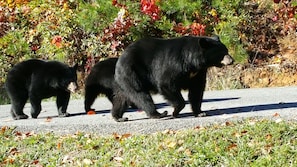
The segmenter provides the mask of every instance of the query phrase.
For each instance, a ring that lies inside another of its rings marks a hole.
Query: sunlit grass
[[[221,125],[214,125],[207,127],[196,127],[192,129],[177,131],[173,131],[169,130],[152,134],[143,135],[123,134],[114,134],[110,136],[102,136],[77,132],[76,134],[63,135],[59,135],[51,133],[21,133],[12,128],[2,127],[0,134],[1,147],[0,150],[0,166],[28,166],[32,165],[41,166],[106,166],[294,166],[297,162],[297,122],[274,121],[250,119],[242,122],[227,122]]]

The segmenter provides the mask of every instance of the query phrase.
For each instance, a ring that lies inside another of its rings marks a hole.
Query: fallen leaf
[[[175,134],[177,132],[169,129],[167,129],[165,130],[161,133],[166,134]]]
[[[130,161],[130,166],[136,166],[136,162],[134,161]]]
[[[125,134],[124,135],[123,133],[122,138],[127,138],[133,135],[127,133]]]
[[[60,142],[58,143],[57,144],[57,149],[61,149],[61,147],[62,143]]]
[[[15,160],[14,158],[7,158],[9,159],[5,159],[3,163],[4,164],[14,164]]]
[[[237,137],[241,137],[241,134],[240,134],[236,132],[236,133],[233,134],[233,136]]]
[[[199,125],[194,128],[195,130],[199,130],[201,127]]]
[[[227,149],[229,151],[237,148],[237,144],[233,143],[229,145]]]
[[[20,152],[17,150],[18,149],[14,147],[9,150],[9,154],[14,155],[18,154]]]
[[[24,134],[26,135],[24,136],[28,137],[33,136],[35,134],[34,131],[31,131]]]
[[[32,160],[34,161],[30,164],[37,165],[39,162],[39,160]]]
[[[184,140],[180,140],[182,139],[178,140],[177,144],[179,145],[183,145],[184,144]]]
[[[278,113],[274,113],[273,117],[279,117],[281,115]]]
[[[241,132],[241,134],[245,134],[249,131],[245,130]]]
[[[93,110],[89,110],[87,113],[87,115],[95,115],[97,113]]]
[[[271,134],[267,134],[266,136],[266,140],[270,140],[272,137],[272,135]]]
[[[92,147],[94,150],[97,150],[101,147],[98,145],[96,145]]]
[[[52,120],[52,118],[51,117],[47,117],[45,121],[46,122],[51,122]]]
[[[122,135],[116,134],[118,133],[113,133],[114,138],[117,140],[122,140],[131,136],[132,136],[132,135],[128,133]]]
[[[233,123],[226,121],[228,122],[225,122],[226,127],[227,126],[231,126],[232,124]]]
[[[185,152],[185,153],[187,156],[191,156],[192,155],[192,151],[190,149],[186,149]]]
[[[22,133],[18,131],[16,131],[15,134],[17,136],[22,136]]]
[[[1,129],[1,133],[4,133],[7,129],[8,131],[8,127],[7,126],[3,126]]]

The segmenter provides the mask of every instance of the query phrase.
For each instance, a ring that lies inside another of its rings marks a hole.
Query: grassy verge
[[[227,122],[223,125],[215,125],[207,127],[197,127],[189,130],[175,131],[170,130],[158,133],[146,135],[120,134],[116,134],[109,136],[100,136],[93,134],[78,133],[67,135],[59,135],[50,133],[42,134],[36,134],[32,132],[24,133],[17,132],[14,128],[2,127],[0,134],[0,140],[1,144],[0,153],[0,166],[293,166],[297,164],[297,122],[291,122],[279,121],[257,120],[253,119],[235,123],[231,122]]]

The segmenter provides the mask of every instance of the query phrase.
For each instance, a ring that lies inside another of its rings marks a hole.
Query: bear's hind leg
[[[163,87],[162,89],[161,87],[161,93],[168,101],[174,108],[173,115],[172,113],[173,118],[177,118],[180,112],[185,106],[185,102],[180,91],[176,90],[177,91],[172,91],[175,89],[171,88],[167,88]]]
[[[23,109],[25,105],[27,99],[22,101],[17,102],[17,104],[12,104],[11,113],[12,117],[14,117],[12,118],[16,120],[23,119],[27,119],[28,117],[29,116],[23,113]]]
[[[59,117],[66,117],[70,115],[70,114],[66,112],[68,105],[70,97],[70,92],[66,92],[66,91],[64,92],[60,92],[57,96],[56,102],[57,106],[58,112]]]
[[[162,113],[160,113],[157,111],[151,96],[148,92],[138,92],[134,94],[131,94],[131,91],[129,97],[134,97],[130,99],[132,103],[136,105],[137,107],[138,108],[144,110],[149,118],[155,118],[157,119],[162,118],[167,116],[168,112],[166,111],[165,111]]]
[[[121,88],[120,93],[124,94],[128,99],[129,104],[135,104],[138,109],[144,110],[149,118],[155,118],[157,119],[162,118],[167,116],[168,112],[166,111],[165,110],[162,114],[157,111],[152,98],[150,94],[149,89],[144,87],[147,87],[142,84],[142,83],[147,81],[142,81],[136,72],[128,66],[122,67],[122,65],[119,61],[116,66],[115,79],[117,83]]]
[[[127,102],[124,100],[127,98],[122,95],[116,94],[113,98],[112,104],[113,104],[111,112],[113,118],[118,122],[123,122],[128,121],[128,118],[127,117],[123,117],[123,115],[128,106],[127,107]]]
[[[18,91],[18,93],[13,96],[10,95],[12,105],[11,110],[11,114],[13,118],[13,119],[17,120],[22,119],[27,119],[28,117],[28,115],[24,114],[23,109],[28,99],[28,93],[25,91]]]

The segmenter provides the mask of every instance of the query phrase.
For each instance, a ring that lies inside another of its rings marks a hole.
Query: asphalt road
[[[221,124],[228,121],[235,120],[239,120],[251,117],[266,117],[267,119],[286,120],[290,120],[297,121],[297,87],[281,87],[277,88],[245,89],[236,90],[216,91],[205,91],[204,98],[202,105],[202,109],[206,112],[208,116],[196,118],[192,116],[189,103],[180,114],[181,118],[171,119],[167,118],[159,119],[147,119],[145,112],[129,110],[123,115],[129,118],[129,122],[120,123],[113,120],[109,111],[111,107],[110,102],[104,97],[98,97],[93,106],[96,110],[96,115],[87,115],[84,111],[83,100],[71,100],[68,107],[68,111],[71,115],[70,117],[62,118],[57,117],[57,111],[55,102],[43,102],[42,105],[43,110],[37,119],[30,118],[26,120],[13,120],[10,114],[10,105],[0,105],[0,126],[11,126],[16,127],[18,131],[28,132],[33,130],[35,133],[48,132],[52,132],[60,134],[74,133],[78,132],[95,133],[105,135],[116,133],[120,134],[129,133],[135,134],[142,133],[152,133],[158,131],[162,131],[170,129],[175,130],[187,128],[193,128],[199,126],[206,126],[210,124]],[[154,95],[153,98],[157,107],[160,112],[167,110],[171,116],[173,108],[167,105],[162,96]],[[24,112],[30,116],[30,104],[25,105]],[[182,93],[187,102],[187,92]]]

